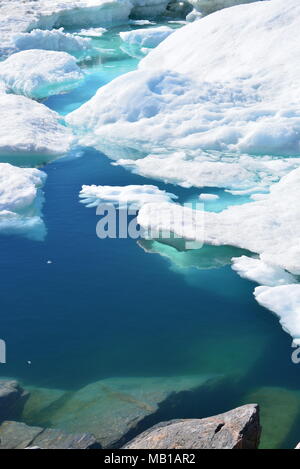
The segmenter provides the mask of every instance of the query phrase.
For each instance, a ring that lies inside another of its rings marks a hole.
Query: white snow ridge
[[[18,234],[26,236],[36,240],[43,240],[46,233],[45,227],[41,217],[41,210],[43,202],[43,196],[40,188],[45,184],[46,174],[36,169],[17,168],[9,164],[0,163],[0,234]]]

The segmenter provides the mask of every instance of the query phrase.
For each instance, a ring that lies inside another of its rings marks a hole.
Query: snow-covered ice
[[[41,241],[45,235],[46,230],[41,217],[41,212],[43,201],[43,197],[41,189],[45,182],[46,178],[46,174],[36,169],[22,168],[15,167],[9,164],[0,163],[0,234],[21,234]]]
[[[267,167],[267,185],[277,180],[277,168],[290,163],[274,161],[275,173],[271,173],[274,157],[298,157],[300,153],[300,107],[298,102],[300,66],[300,3],[296,0],[273,0],[256,2],[225,9],[212,14],[175,32],[142,60],[138,70],[118,78],[99,90],[90,101],[68,116],[68,121],[83,132],[80,142],[98,147],[117,145],[148,155],[145,162],[141,159],[132,162],[133,169],[142,174],[185,185],[211,185],[215,179],[218,185],[233,189],[252,186],[263,178],[266,183],[263,167]],[[120,151],[119,158],[125,159]]]
[[[41,50],[26,50],[12,55],[0,64],[0,79],[6,85],[7,89],[17,94],[22,94],[28,97],[39,99],[44,98],[50,95],[69,90],[77,86],[84,77],[84,74],[78,66],[74,57],[64,52],[49,51]]]
[[[299,202],[300,180],[300,169],[298,168],[286,176],[278,183],[271,186],[270,193],[260,200],[238,206],[233,206],[220,213],[204,212],[204,239],[198,239],[212,245],[232,245],[261,255],[263,261],[282,268],[296,275],[300,275],[300,206]],[[185,238],[196,240],[198,219],[203,223],[203,219],[199,215],[200,210],[194,210],[175,204],[145,204],[139,213],[139,223],[145,228],[153,227],[158,231],[162,229],[171,231]],[[192,211],[189,219],[193,218],[193,222],[182,225],[183,212],[188,210]],[[202,237],[202,225],[199,231]],[[169,211],[172,216],[167,216]]]
[[[89,38],[98,38],[102,36],[107,30],[108,29],[104,28],[98,27],[100,28],[92,28],[86,29],[82,29],[75,35],[81,36]]]
[[[199,199],[202,201],[206,201],[204,202],[211,201],[215,201],[219,199],[219,196],[215,194],[205,193],[201,193],[203,194],[200,194]]]
[[[294,284],[296,281],[295,277],[290,274],[283,269],[279,267],[265,262],[258,258],[253,258],[246,256],[238,257],[232,259],[232,268],[242,277],[265,286],[269,286],[271,287],[290,284]]]
[[[255,297],[259,304],[272,311],[279,316],[282,327],[285,331],[293,337],[293,343],[300,346],[300,284],[295,284],[291,285],[285,285],[273,287],[263,286],[257,287],[255,290]]]
[[[203,15],[207,15],[219,10],[233,6],[242,4],[251,3],[257,1],[262,1],[260,0],[188,0],[189,3],[194,7],[195,11],[199,12]]]
[[[56,158],[68,152],[70,149],[72,141],[72,133],[61,121],[61,117],[55,112],[45,106],[26,97],[0,93],[0,113],[1,117],[0,136],[0,160],[9,162],[14,161],[22,162],[25,157],[27,163],[33,166]]]
[[[122,40],[129,45],[133,46],[137,46],[141,48],[153,48],[157,46],[171,34],[174,33],[175,30],[167,26],[159,26],[161,27],[156,27],[144,29],[140,29],[129,31],[119,33]]]
[[[110,186],[97,186],[94,185],[90,186],[83,186],[79,196],[82,200],[82,203],[86,204],[89,207],[95,207],[102,203],[115,205],[118,208],[130,208],[138,210],[145,204],[152,202],[157,203],[170,202],[177,198],[175,195],[159,189],[155,186],[149,185]]]
[[[28,33],[18,33],[13,39],[14,44],[16,51],[20,51],[34,49],[38,49],[67,52],[71,54],[78,54],[91,48],[91,41],[87,38],[79,37],[79,36],[64,32],[63,28],[52,30],[51,31],[36,29]]]

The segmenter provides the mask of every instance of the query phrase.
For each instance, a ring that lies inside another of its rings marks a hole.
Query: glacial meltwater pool
[[[110,432],[112,425],[116,426],[113,442],[134,435],[130,406],[136,404],[142,415],[135,416],[139,431],[153,424],[166,419],[210,416],[247,403],[258,402],[261,406],[263,432],[261,446],[265,448],[292,448],[300,439],[300,366],[292,363],[292,340],[281,328],[276,317],[258,305],[253,296],[254,283],[242,279],[231,269],[230,259],[242,251],[237,249],[206,247],[199,251],[181,252],[157,242],[139,242],[129,239],[113,239],[101,240],[96,236],[97,212],[79,203],[78,195],[83,184],[109,185],[152,184],[176,194],[181,202],[192,200],[199,195],[199,190],[182,188],[147,179],[112,165],[106,156],[92,149],[82,149],[68,157],[54,162],[42,168],[48,174],[43,212],[47,233],[45,241],[39,242],[20,237],[1,237],[1,310],[0,335],[7,343],[7,365],[1,365],[1,376],[17,378],[32,393],[25,409],[23,419],[26,423],[75,431],[96,431],[90,415],[103,418],[101,433]],[[44,103],[64,116],[93,96],[97,89],[119,75],[136,68],[139,61],[120,50],[119,31],[141,26],[113,28],[95,41],[102,50],[102,62],[96,56],[83,61],[88,75],[83,85],[68,94],[51,97]],[[143,404],[144,400],[153,402],[152,409]],[[230,203],[228,194],[224,203]]]

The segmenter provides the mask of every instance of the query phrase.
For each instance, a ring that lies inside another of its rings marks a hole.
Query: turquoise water
[[[64,408],[59,399],[47,408],[47,420],[37,407],[34,391],[72,393],[104,379],[119,378],[125,382],[133,377],[143,379],[155,377],[173,378],[175,383],[178,376],[212,377],[212,383],[178,395],[176,399],[168,400],[161,405],[156,413],[143,423],[145,427],[164,419],[183,417],[202,417],[225,411],[244,403],[259,402],[262,407],[263,429],[262,447],[293,447],[300,439],[300,402],[299,367],[291,362],[291,339],[281,329],[275,316],[257,305],[253,297],[254,284],[240,278],[230,268],[230,258],[242,252],[229,247],[219,248],[206,247],[202,250],[184,253],[157,242],[138,243],[129,239],[99,240],[96,235],[97,217],[95,211],[79,204],[78,195],[83,184],[127,185],[132,184],[153,184],[176,194],[181,202],[196,200],[200,191],[180,188],[137,176],[120,167],[113,167],[106,156],[94,150],[84,148],[81,157],[62,159],[42,168],[48,175],[45,192],[44,220],[49,234],[43,243],[17,237],[1,237],[1,310],[0,335],[7,343],[8,363],[1,366],[1,376],[16,378],[33,390],[31,408],[24,413],[24,420],[29,423],[55,425],[54,415],[61,406],[60,427],[64,427]],[[48,106],[64,114],[77,107],[95,93],[96,89],[120,74],[135,68],[138,62],[121,51],[117,27],[96,41],[102,49],[113,49],[100,64],[95,57],[88,66],[88,76],[83,86],[69,94],[52,97],[45,102]],[[228,195],[223,203],[231,203]],[[94,400],[95,412],[99,403]],[[209,190],[222,196],[220,191]]]

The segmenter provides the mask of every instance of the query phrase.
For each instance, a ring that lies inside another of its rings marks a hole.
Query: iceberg
[[[175,30],[170,27],[166,26],[162,26],[154,28],[140,29],[129,31],[119,33],[121,38],[128,46],[133,46],[141,48],[154,48],[156,47],[171,34],[174,33]]]
[[[111,186],[97,186],[94,185],[90,186],[83,186],[79,196],[82,200],[83,203],[89,207],[97,207],[100,203],[111,204],[121,209],[123,208],[127,209],[128,208],[139,210],[143,205],[151,202],[156,203],[170,202],[177,198],[175,195],[159,189],[156,186],[148,185]]]
[[[72,142],[72,133],[63,123],[61,117],[55,112],[43,105],[25,97],[8,94],[0,94],[0,114],[2,119],[0,130],[0,160],[7,162],[16,162],[16,164],[28,164],[31,166],[35,166],[57,158],[65,154],[70,150]]]
[[[278,180],[277,169],[284,164],[275,160],[300,156],[300,107],[298,103],[300,64],[299,57],[300,5],[297,0],[273,0],[256,2],[224,9],[205,17],[174,32],[140,62],[139,69],[116,79],[99,90],[91,100],[68,116],[67,121],[79,130],[79,142],[97,147],[114,145],[143,153],[147,158],[134,159],[131,166],[140,174],[186,185],[212,185],[215,178],[218,186],[238,188],[254,186],[256,181],[269,185]],[[265,179],[263,168],[269,166],[268,175]],[[275,174],[271,171],[274,159]]]
[[[203,15],[207,15],[219,10],[237,5],[249,3],[252,3],[256,1],[262,1],[260,0],[188,0],[189,2],[193,7],[196,12],[200,12]]]
[[[26,50],[12,55],[0,64],[0,78],[4,83],[8,90],[16,94],[21,94],[36,99],[44,98],[50,95],[69,90],[77,86],[84,77],[84,74],[78,66],[74,57],[64,52],[60,52],[39,50]]]
[[[259,254],[262,260],[272,265],[277,266],[295,275],[300,275],[300,247],[299,243],[300,231],[300,206],[298,201],[300,186],[300,167],[282,178],[280,182],[271,186],[270,193],[266,194],[256,201],[237,206],[232,206],[220,213],[204,212],[179,205],[167,203],[161,204],[147,204],[142,207],[138,216],[138,223],[147,230],[152,229],[156,231],[167,230],[189,240],[204,242],[206,244],[218,246],[226,245],[235,246]],[[184,211],[189,211],[187,219],[192,221],[186,224],[181,223],[186,218],[182,215]],[[197,233],[201,233],[201,238],[197,240]],[[199,223],[204,225],[196,227]]]
[[[35,29],[28,33],[20,33],[15,36],[13,40],[16,51],[39,49],[55,51],[61,51],[73,54],[79,54],[90,49],[91,47],[91,41],[87,38],[82,38],[76,35],[64,32],[63,28],[49,31],[45,30]]]
[[[43,201],[43,197],[41,189],[46,180],[46,174],[39,170],[35,169],[15,167],[9,164],[0,163],[0,234],[16,234],[23,235],[36,240],[43,240],[46,233],[45,227],[41,217],[41,212]]]
[[[275,313],[280,319],[280,323],[282,327],[287,333],[293,337],[293,341],[296,346],[300,346],[300,284],[295,284],[291,285],[284,285],[272,287],[264,286],[257,287],[255,290],[255,297],[259,304]]]

